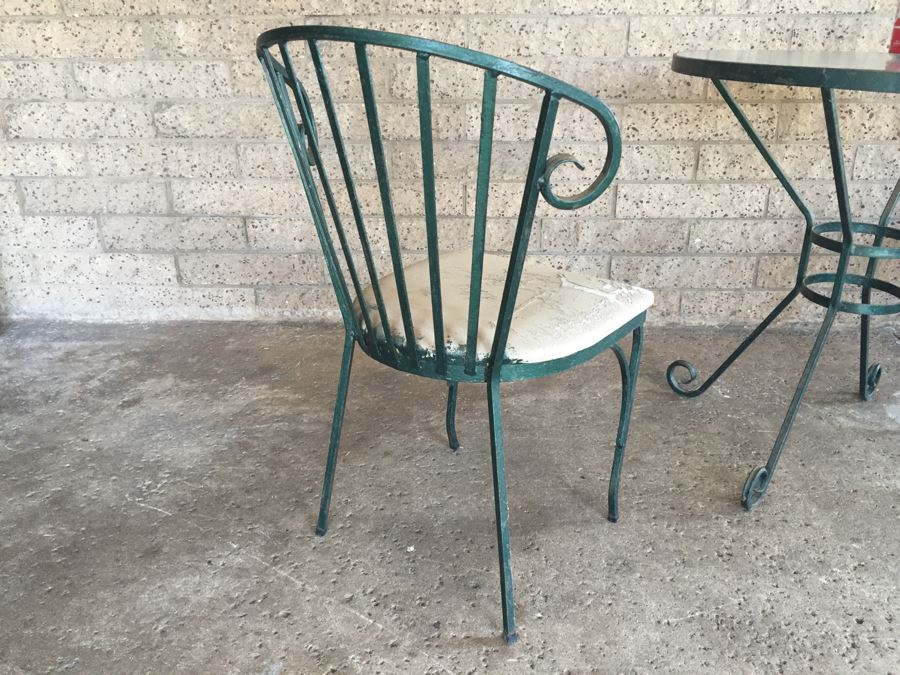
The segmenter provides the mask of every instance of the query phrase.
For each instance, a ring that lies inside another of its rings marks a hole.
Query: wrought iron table
[[[768,489],[803,397],[807,389],[837,312],[858,314],[862,320],[859,371],[859,394],[864,401],[873,396],[881,375],[881,365],[868,363],[869,316],[900,313],[900,287],[876,277],[879,259],[900,258],[900,248],[887,246],[886,242],[900,240],[900,229],[891,226],[891,215],[900,197],[900,180],[895,186],[876,225],[852,220],[834,93],[836,89],[900,93],[900,57],[887,54],[863,53],[768,51],[694,51],[675,54],[671,68],[676,72],[710,79],[805,219],[806,225],[794,286],[782,300],[706,380],[693,387],[699,372],[689,361],[678,360],[668,365],[667,380],[672,389],[682,397],[695,397],[704,393],[788,306],[799,295],[828,309],[766,465],[751,470],[743,487],[742,504],[748,511],[758,504]],[[839,214],[839,221],[817,223],[813,215],[730,93],[723,80],[817,88],[821,90]],[[812,245],[840,254],[835,272],[807,274]],[[865,275],[847,273],[850,257],[868,258]],[[859,286],[861,293],[860,302],[844,300],[845,286]],[[880,305],[872,301],[873,290],[890,300]],[[871,243],[857,243],[859,237],[871,237]],[[826,285],[825,293],[812,287]],[[675,376],[679,368],[684,372],[681,378]]]

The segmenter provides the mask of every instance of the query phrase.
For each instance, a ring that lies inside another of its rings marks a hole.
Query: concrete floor
[[[900,335],[877,333],[873,349],[886,368],[877,399],[866,405],[855,398],[855,343],[849,333],[830,341],[772,489],[759,510],[745,514],[737,502],[744,475],[768,453],[811,340],[809,333],[771,332],[700,400],[680,401],[664,385],[664,366],[675,357],[691,358],[708,371],[741,336],[733,331],[650,330],[623,479],[621,522],[607,523],[605,497],[618,405],[618,369],[610,354],[558,377],[504,386],[513,559],[521,642],[512,648],[502,644],[484,390],[471,385],[461,388],[458,455],[447,449],[443,433],[444,386],[394,372],[357,354],[327,538],[313,534],[340,349],[339,331],[333,327],[231,324],[104,326],[23,323],[2,327],[0,339],[0,673],[41,672],[127,673],[518,672],[900,672]]]

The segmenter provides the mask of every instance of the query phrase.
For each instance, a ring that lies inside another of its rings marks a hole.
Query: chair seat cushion
[[[506,354],[510,360],[534,363],[565,357],[596,344],[652,306],[653,295],[649,290],[615,281],[562,271],[526,258],[508,339]],[[466,350],[471,258],[469,250],[441,254],[440,262],[444,339],[450,353],[464,354]],[[491,349],[508,268],[509,257],[485,253],[476,350],[479,360],[487,358]],[[403,267],[417,346],[432,353],[436,345],[433,323],[428,260],[422,260]],[[399,344],[406,343],[394,273],[380,278],[379,283],[392,335]],[[374,329],[381,340],[384,335],[371,284],[362,290]],[[358,300],[353,307],[358,323],[364,327]]]

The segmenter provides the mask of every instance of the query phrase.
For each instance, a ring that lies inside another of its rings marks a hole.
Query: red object
[[[889,47],[889,52],[893,54],[900,54],[900,2],[898,2],[896,18]]]

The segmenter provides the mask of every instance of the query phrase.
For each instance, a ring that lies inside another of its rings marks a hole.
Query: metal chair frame
[[[505,458],[500,402],[500,382],[540,377],[567,370],[610,348],[617,357],[622,377],[622,399],[608,497],[608,520],[618,520],[618,492],[643,338],[645,311],[596,344],[571,355],[542,362],[523,362],[507,357],[507,342],[539,195],[557,209],[575,209],[595,201],[610,185],[619,165],[621,150],[620,130],[612,113],[600,100],[571,85],[506,60],[445,43],[384,32],[328,26],[283,27],[263,33],[257,40],[257,53],[276,104],[301,179],[346,330],[316,534],[325,535],[353,353],[357,346],[370,357],[395,369],[448,382],[446,429],[451,448],[459,448],[454,423],[459,382],[479,382],[487,385],[495,513],[500,572],[504,637],[510,644],[517,639],[510,556]],[[475,66],[483,70],[483,86],[466,347],[465,351],[451,349],[439,338],[433,352],[416,344],[368,51],[370,45],[415,53],[425,221],[433,324],[436,338],[444,335],[437,219],[431,93],[431,60],[436,57]],[[479,321],[497,84],[500,76],[528,83],[543,92],[542,100],[490,354],[486,358],[475,351]],[[354,49],[401,315],[405,340],[392,335],[368,235],[319,43],[329,41],[351,43]],[[605,130],[607,151],[603,170],[586,190],[571,196],[558,196],[551,187],[551,173],[566,162],[583,167],[571,154],[548,155],[560,101],[569,101],[595,114]],[[364,299],[362,282],[322,157],[311,101],[295,70],[288,47],[292,43],[306,43],[349,199],[375,306],[370,306]],[[629,356],[619,343],[632,334]],[[382,331],[373,329],[373,312],[377,312]],[[331,230],[337,235],[340,259]]]

